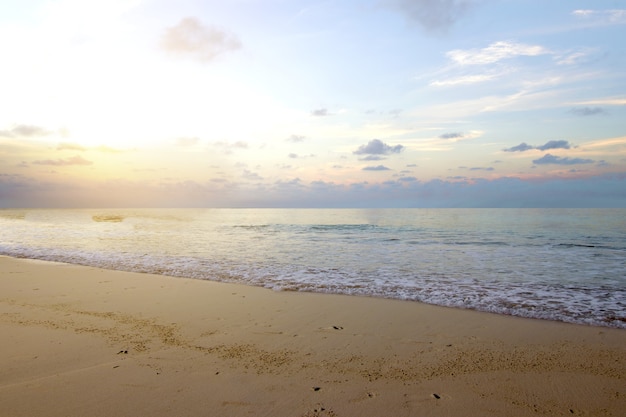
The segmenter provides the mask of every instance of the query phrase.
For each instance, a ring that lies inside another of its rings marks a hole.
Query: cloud
[[[367,156],[363,158],[359,158],[359,160],[364,161],[377,161],[386,159],[387,158],[377,155],[367,155]]]
[[[602,99],[599,99],[580,102],[574,103],[572,104],[583,105],[602,105],[619,106],[626,105],[626,98],[606,98]]]
[[[106,153],[120,153],[125,151],[118,149],[103,145],[96,147],[90,148],[74,143],[64,142],[60,142],[57,147],[56,150],[62,151],[66,150],[79,151],[86,151],[93,150]]]
[[[539,165],[553,164],[556,165],[565,165],[588,164],[596,162],[590,159],[574,158],[562,157],[554,156],[550,154],[546,154],[541,158],[534,160],[533,161],[534,164]]]
[[[39,165],[62,166],[83,165],[83,166],[88,165],[92,165],[94,162],[87,160],[80,156],[75,156],[69,158],[63,159],[49,160],[51,159],[45,160],[37,160],[31,163]]]
[[[569,112],[575,115],[582,116],[590,116],[602,114],[607,114],[606,110],[600,107],[585,107],[581,108],[572,108]]]
[[[387,4],[405,14],[411,20],[417,23],[426,30],[430,32],[445,32],[457,21],[461,18],[474,6],[476,2],[471,0],[388,0]]]
[[[384,171],[389,170],[391,169],[387,167],[382,165],[377,165],[379,166],[369,166],[362,168],[362,170],[367,171]]]
[[[0,130],[0,137],[11,138],[15,138],[36,137],[50,135],[48,134],[52,133],[40,127],[32,125],[14,125],[11,129],[7,130]]]
[[[311,158],[316,156],[313,154],[305,155],[301,155],[294,153],[289,153],[288,156],[289,158],[294,159],[298,159]]]
[[[597,10],[583,9],[578,9],[571,12],[575,17],[589,21],[590,20],[596,24],[603,25],[626,24],[626,10],[622,9]]]
[[[59,143],[56,149],[59,150],[68,150],[81,151],[85,151],[88,149],[87,148],[83,146],[78,144],[65,142],[60,142],[62,143]]]
[[[175,26],[168,28],[161,40],[161,47],[165,51],[194,58],[203,62],[207,62],[211,61],[221,54],[241,48],[241,42],[235,35],[211,26],[206,26],[196,18],[188,17],[183,19]]]
[[[253,180],[258,181],[263,180],[263,177],[256,173],[247,169],[245,169],[242,174],[243,177],[249,180]]]
[[[588,56],[588,52],[583,52],[579,51],[577,52],[570,53],[566,55],[562,55],[555,57],[557,65],[571,65],[576,64],[584,60]]]
[[[572,148],[568,141],[562,140],[552,140],[541,146],[537,146],[536,149],[543,151],[553,149],[568,149]]]
[[[248,143],[244,141],[238,141],[233,143],[221,141],[220,141],[212,143],[214,146],[219,147],[225,149],[228,153],[232,152],[233,149],[247,149],[248,147]]]
[[[449,79],[445,80],[436,80],[429,83],[429,85],[439,87],[451,86],[464,85],[470,85],[492,80],[498,77],[500,74],[481,74],[477,75],[467,75]]]
[[[568,141],[564,140],[552,140],[543,145],[539,146],[535,146],[529,145],[523,142],[519,145],[509,148],[503,149],[503,151],[508,152],[522,152],[535,149],[544,151],[551,149],[570,149],[572,146]]]
[[[503,151],[508,152],[523,152],[529,150],[535,149],[535,147],[527,144],[524,142],[516,146],[509,148],[503,149]]]
[[[472,168],[467,168],[471,171],[494,171],[494,168],[492,167],[470,167]]]
[[[445,133],[440,135],[439,138],[442,139],[451,139],[460,138],[464,137],[463,133],[457,132],[453,132],[449,133]]]
[[[479,49],[462,50],[458,49],[447,52],[446,55],[456,63],[463,66],[468,65],[483,65],[492,64],[505,59],[513,58],[519,56],[536,56],[551,53],[546,49],[539,45],[530,45],[519,43],[500,41],[491,44],[485,48]]]
[[[365,114],[370,115],[375,115],[390,116],[393,118],[398,118],[403,111],[403,110],[399,108],[394,108],[396,109],[387,110],[383,110],[369,109],[364,112]]]
[[[319,117],[322,117],[330,115],[330,114],[326,108],[319,108],[321,109],[316,109],[311,111],[311,115]]]
[[[477,138],[483,135],[484,132],[479,130],[472,130],[468,132],[446,132],[438,136],[438,138],[444,141],[445,145],[458,142]]]
[[[293,134],[286,139],[287,141],[295,143],[303,142],[306,138],[306,136]]]
[[[361,145],[353,154],[362,155],[386,155],[394,153],[400,153],[404,149],[404,145],[399,145],[391,146],[386,144],[378,139],[373,139],[365,145]]]
[[[102,145],[94,148],[93,149],[100,152],[109,153],[121,153],[126,151],[110,147],[105,145]]]

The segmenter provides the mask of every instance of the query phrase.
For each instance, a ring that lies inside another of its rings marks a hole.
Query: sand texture
[[[392,300],[290,292],[276,292],[260,288],[0,257],[0,416],[360,416],[623,416],[626,409],[626,331],[518,318]]]

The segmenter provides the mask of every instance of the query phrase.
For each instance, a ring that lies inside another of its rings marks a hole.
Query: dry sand
[[[390,300],[274,291],[260,288],[0,257],[0,416],[12,416],[492,416],[619,416],[626,411],[626,331],[525,319]]]

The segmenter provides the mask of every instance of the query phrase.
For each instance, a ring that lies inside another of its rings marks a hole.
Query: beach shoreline
[[[0,257],[0,325],[4,340],[0,348],[0,415],[13,416],[207,415],[338,416],[429,416],[619,415],[626,407],[626,330],[570,324],[442,307],[407,301],[302,292],[277,292],[260,287],[110,270],[66,264]]]

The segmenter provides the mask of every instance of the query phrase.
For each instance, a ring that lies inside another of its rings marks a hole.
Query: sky
[[[527,0],[24,0],[0,2],[0,208],[23,207],[626,207],[626,0]]]

